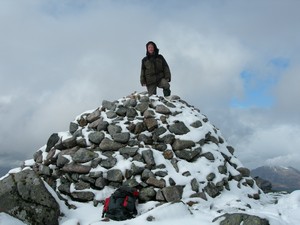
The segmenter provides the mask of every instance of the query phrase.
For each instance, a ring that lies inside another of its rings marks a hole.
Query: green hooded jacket
[[[147,51],[146,55],[147,56],[142,59],[141,72],[140,79],[141,85],[149,85],[158,84],[162,78],[166,79],[169,83],[171,80],[171,75],[169,67],[166,61],[163,56],[159,54],[159,50],[156,45],[155,43],[151,41],[146,44],[146,51]],[[150,55],[147,50],[150,43],[154,46],[154,54]]]

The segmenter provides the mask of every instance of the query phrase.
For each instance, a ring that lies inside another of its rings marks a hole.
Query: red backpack
[[[137,189],[130,187],[126,186],[122,186],[116,190],[110,197],[106,198],[104,204],[103,208],[102,217],[105,217],[114,220],[119,221],[134,218],[137,214],[136,204],[138,199],[138,193]]]

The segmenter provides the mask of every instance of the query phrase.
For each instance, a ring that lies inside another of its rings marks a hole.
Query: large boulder
[[[32,170],[25,170],[14,174],[10,174],[5,178],[0,181],[0,206],[1,212],[4,212],[22,221],[27,224],[38,225],[58,225],[58,219],[60,215],[60,209],[58,204],[52,195],[48,191],[40,177]]]

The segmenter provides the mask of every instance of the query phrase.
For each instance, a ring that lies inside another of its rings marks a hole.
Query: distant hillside
[[[296,190],[300,190],[300,172],[296,169],[291,167],[271,166],[263,166],[255,169],[251,171],[252,178],[253,177],[258,176],[263,179],[270,181],[272,184],[272,189],[278,191],[286,191],[290,192]]]

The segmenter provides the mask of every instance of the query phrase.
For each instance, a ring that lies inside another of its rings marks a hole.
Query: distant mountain
[[[277,191],[286,191],[291,192],[295,190],[300,190],[300,171],[292,167],[274,166],[263,166],[255,169],[251,171],[251,176],[254,177],[258,176],[259,177],[266,180],[270,181],[272,184],[272,190]]]

